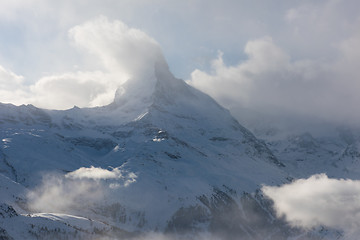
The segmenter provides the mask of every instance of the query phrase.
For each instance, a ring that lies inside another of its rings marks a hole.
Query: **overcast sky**
[[[230,0],[225,1],[193,0],[174,1],[162,0],[65,0],[61,1],[41,0],[0,0],[0,102],[31,103],[41,107],[63,109],[77,105],[81,107],[102,105],[111,102],[116,88],[151,61],[153,55],[162,52],[175,76],[208,93],[227,108],[248,107],[258,111],[275,109],[340,120],[350,119],[354,122],[360,122],[359,103],[360,75],[358,70],[360,66],[360,2],[356,0],[289,1],[285,0],[265,1],[252,1]]]

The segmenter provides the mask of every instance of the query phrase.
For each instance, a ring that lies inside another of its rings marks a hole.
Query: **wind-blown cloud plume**
[[[90,107],[106,105],[113,102],[116,90],[129,79],[135,83],[132,84],[141,84],[145,85],[144,89],[148,89],[145,84],[152,84],[142,80],[151,79],[145,76],[153,73],[153,69],[155,62],[162,54],[157,42],[138,29],[130,28],[119,20],[109,21],[105,16],[101,16],[92,20],[76,26],[69,30],[69,37],[73,46],[83,54],[86,63],[85,65],[97,70],[87,71],[85,66],[83,71],[67,72],[60,74],[46,75],[30,86],[24,85],[24,78],[0,66],[0,84],[2,95],[0,101],[18,103],[24,102],[31,103],[37,106],[46,108],[63,109],[70,108],[75,105],[82,107]],[[18,96],[14,90],[20,91],[21,96],[20,100],[14,101]],[[142,82],[135,82],[138,80]]]
[[[100,16],[94,20],[86,22],[80,25],[76,26],[69,30],[69,35],[76,47],[85,51],[86,55],[91,54],[109,71],[114,72],[118,72],[129,75],[132,77],[142,74],[145,70],[149,68],[153,70],[154,61],[161,55],[160,47],[156,41],[140,30],[129,27],[122,22],[118,20],[111,22],[104,16]]]
[[[306,179],[300,179],[288,184],[278,187],[265,186],[261,189],[268,197],[274,201],[274,206],[278,217],[285,216],[285,219],[293,226],[309,229],[313,227],[321,226],[325,226],[343,230],[345,233],[345,239],[353,240],[358,239],[360,226],[360,181],[347,179],[333,179],[329,178],[324,174],[318,174]]]

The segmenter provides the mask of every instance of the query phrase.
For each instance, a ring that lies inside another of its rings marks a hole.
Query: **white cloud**
[[[0,65],[0,95],[2,99],[3,102],[10,103],[21,104],[28,96],[26,89],[23,84],[24,80],[24,77],[16,74]]]
[[[71,180],[59,175],[49,175],[44,177],[42,184],[28,193],[28,207],[35,212],[47,212],[70,213],[84,208],[84,206],[90,207],[99,202],[106,197],[106,190],[99,181],[81,180]]]
[[[244,52],[248,55],[248,60],[242,62],[235,66],[228,66],[224,63],[222,53],[212,62],[212,71],[210,74],[196,69],[191,75],[191,79],[188,83],[210,94],[226,106],[231,107],[240,104],[254,107],[263,104],[282,104],[283,95],[288,93],[286,87],[295,88],[296,92],[302,89],[296,89],[296,84],[300,84],[303,82],[295,80],[304,80],[301,75],[308,71],[304,71],[308,66],[306,62],[294,64],[290,62],[290,56],[277,46],[270,37],[266,37],[250,41],[246,44]]]
[[[116,201],[116,189],[121,188],[125,188],[136,182],[137,176],[135,173],[126,171],[119,168],[114,168],[110,170],[100,168],[91,166],[90,168],[82,167],[65,175],[57,175],[51,174],[44,176],[42,183],[38,187],[28,192],[28,206],[32,211],[41,212],[73,213],[77,211],[88,211],[84,207],[90,208],[93,206],[105,203],[105,199]]]
[[[261,191],[274,201],[274,206],[278,217],[285,216],[286,220],[293,226],[301,227],[307,229],[321,225],[338,229],[344,230],[346,239],[357,239],[360,233],[360,181],[347,179],[330,179],[324,174],[319,174],[306,179],[300,179],[288,184],[278,187],[264,186]]]
[[[111,103],[114,98],[116,89],[121,85],[117,81],[120,76],[115,74],[98,71],[94,72],[81,72],[65,73],[61,75],[45,76],[38,81],[33,85],[29,87],[32,94],[32,99],[29,100],[35,105],[40,107],[58,109],[64,109],[69,108],[75,105],[82,107],[87,107],[102,106]]]
[[[92,166],[90,168],[82,167],[72,172],[66,174],[64,178],[75,180],[97,180],[95,181],[104,180],[120,180],[114,182],[109,185],[111,188],[115,188],[122,187],[122,186],[127,187],[131,184],[135,182],[136,182],[137,176],[135,173],[125,171],[119,168],[113,168],[110,170]]]
[[[141,99],[149,99],[149,95],[151,95],[155,86],[154,67],[156,62],[164,60],[159,46],[157,42],[146,34],[138,29],[130,28],[120,21],[109,22],[106,17],[101,16],[92,21],[89,21],[70,29],[69,34],[75,45],[80,49],[85,50],[87,57],[94,56],[99,60],[106,71],[116,75],[118,78],[112,78],[118,81],[118,86],[111,89],[115,90],[119,87],[126,81],[126,85],[122,86],[124,91],[117,92],[131,99],[125,99],[133,102],[134,105],[138,105],[145,101]]]
[[[290,55],[274,43],[270,36],[250,41],[246,44],[245,49],[248,59],[234,66],[229,66],[224,63],[221,53],[212,63],[212,71],[208,73],[196,69],[191,75],[191,79],[188,83],[211,95],[222,104],[234,111],[240,106],[260,111],[282,111],[319,117],[327,120],[348,122],[354,124],[360,121],[360,116],[355,103],[360,101],[359,95],[355,89],[359,89],[359,74],[356,67],[360,54],[356,49],[360,49],[358,38],[356,36],[344,41],[338,51],[338,58],[328,61],[321,61],[308,59],[292,60]]]
[[[154,63],[161,54],[160,48],[156,41],[143,32],[137,29],[130,28],[122,22],[118,20],[111,22],[104,16],[100,16],[94,20],[86,22],[80,25],[76,26],[69,30],[69,35],[70,37],[78,48],[83,49],[88,53],[92,54],[98,58],[107,70],[128,74],[132,77],[140,74],[147,68],[151,68],[153,70]]]
[[[12,72],[0,67],[0,93],[1,91],[0,101],[5,102],[11,102],[16,104],[23,103],[31,103],[39,107],[55,109],[65,109],[70,108],[76,105],[80,107],[87,107],[102,106],[111,103],[114,99],[116,90],[123,85],[126,81],[130,79],[134,89],[142,89],[141,95],[144,95],[144,91],[151,91],[150,86],[153,85],[154,64],[157,59],[162,58],[161,50],[156,41],[138,29],[130,28],[120,21],[110,21],[105,17],[101,16],[92,20],[76,26],[69,30],[69,36],[75,47],[83,52],[88,65],[95,66],[96,71],[80,71],[46,75],[30,86],[23,84],[24,77],[19,76]]]
[[[9,70],[5,69],[4,67],[0,65],[0,87],[1,89],[10,90],[14,90],[18,88],[23,82],[25,77],[17,75]]]

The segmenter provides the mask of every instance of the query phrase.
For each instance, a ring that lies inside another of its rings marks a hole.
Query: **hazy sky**
[[[175,76],[185,79],[190,84],[208,93],[228,108],[249,107],[256,110],[271,109],[290,111],[340,120],[351,119],[355,122],[360,121],[360,114],[358,110],[360,82],[359,68],[360,64],[360,2],[356,0],[289,1],[285,0],[265,1],[252,1],[230,0],[226,1],[192,0],[177,1],[161,0],[65,0],[61,1],[41,0],[0,0],[0,101],[17,103],[30,102],[41,107],[64,109],[74,106],[95,106],[111,102],[115,89],[139,69],[151,62],[152,56],[161,50]]]

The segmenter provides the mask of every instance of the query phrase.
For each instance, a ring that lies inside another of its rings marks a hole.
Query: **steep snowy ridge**
[[[59,231],[58,238],[65,238],[67,230],[72,238],[87,239],[94,234],[103,234],[113,237],[118,237],[131,232],[159,231],[195,239],[199,232],[209,232],[224,239],[282,239],[299,234],[298,230],[290,229],[280,220],[275,219],[269,201],[264,198],[259,190],[263,184],[278,185],[288,182],[291,177],[284,171],[285,167],[263,141],[258,139],[232,117],[230,113],[207,95],[191,87],[171,74],[165,61],[161,59],[155,64],[154,71],[146,78],[148,91],[136,88],[130,81],[117,91],[114,102],[108,106],[93,108],[77,108],[61,111],[39,109],[30,105],[17,107],[9,104],[0,104],[0,137],[1,141],[0,164],[1,174],[8,176],[6,185],[12,180],[20,183],[25,192],[29,191],[33,194],[22,193],[24,201],[39,200],[30,206],[22,205],[14,201],[9,203],[2,199],[1,203],[6,203],[30,214],[28,217],[21,215],[16,222],[23,226],[20,236],[44,238]],[[61,193],[56,196],[74,200],[67,205],[46,205],[52,188]],[[21,239],[3,220],[1,227],[14,239]],[[56,207],[57,213],[36,213],[30,212],[49,210]],[[38,227],[31,234],[28,229],[31,224]],[[80,193],[73,193],[77,186],[81,186]],[[8,194],[10,190],[1,187],[1,192]],[[58,230],[59,223],[68,227]],[[96,196],[97,191],[104,193],[103,197]],[[51,231],[40,231],[52,225]]]

